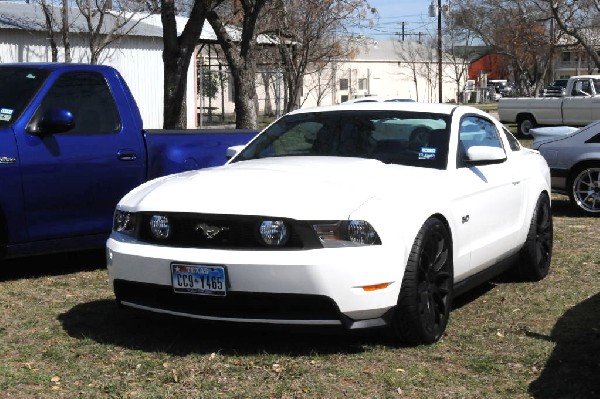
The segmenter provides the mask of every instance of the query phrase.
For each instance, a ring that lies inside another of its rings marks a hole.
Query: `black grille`
[[[176,213],[164,213],[160,214],[169,218],[172,234],[168,239],[163,240],[155,239],[150,230],[150,218],[155,214],[145,213],[139,215],[139,225],[138,238],[142,241],[162,245],[181,247],[239,249],[260,249],[264,250],[275,249],[305,249],[322,247],[321,243],[308,222],[284,219],[290,232],[290,238],[283,247],[267,247],[258,236],[259,226],[264,217],[254,216],[210,215],[200,214]],[[206,225],[220,230],[211,238],[198,226]]]
[[[166,286],[115,280],[114,285],[115,294],[118,301],[125,301],[152,308],[185,313],[201,316],[207,316],[228,318],[281,320],[341,320],[339,309],[330,297],[314,295],[230,292],[224,297],[220,297],[174,293],[170,286]]]

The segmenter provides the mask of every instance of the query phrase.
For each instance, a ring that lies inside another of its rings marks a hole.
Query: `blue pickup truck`
[[[226,150],[229,146],[245,144],[258,132],[249,130],[196,130],[188,131],[144,130],[138,106],[123,77],[114,68],[100,65],[45,63],[0,64],[0,260],[56,252],[103,248],[110,232],[113,212],[117,202],[131,189],[153,178],[182,171],[218,165],[226,162]]]

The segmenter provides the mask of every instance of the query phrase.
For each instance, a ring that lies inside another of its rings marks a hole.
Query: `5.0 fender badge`
[[[202,231],[203,234],[209,239],[211,239],[215,237],[220,233],[224,231],[228,231],[230,227],[212,226],[211,226],[205,223],[199,223],[201,224],[197,224],[194,228],[195,231]]]

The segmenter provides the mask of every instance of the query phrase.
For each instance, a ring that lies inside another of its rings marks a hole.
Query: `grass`
[[[433,346],[407,347],[396,346],[379,330],[349,332],[337,329],[290,328],[230,325],[182,319],[117,308],[108,282],[103,251],[25,258],[4,263],[0,271],[0,398],[76,398],[155,399],[172,398],[458,398],[600,398],[600,239],[600,218],[577,215],[565,196],[553,195],[555,238],[550,276],[538,283],[524,283],[499,279],[457,298],[445,336]]]
[[[117,307],[109,290],[103,251],[20,259],[3,265],[0,283],[0,388],[2,398],[393,398],[590,398],[600,397],[600,292],[600,243],[597,239],[600,218],[578,216],[563,196],[554,196],[555,242],[551,274],[539,283],[495,281],[458,298],[445,337],[433,346],[397,347],[379,330],[350,332],[336,329],[274,328],[207,323],[138,312]]]

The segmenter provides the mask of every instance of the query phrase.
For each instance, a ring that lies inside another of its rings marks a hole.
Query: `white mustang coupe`
[[[539,152],[522,147],[510,132],[486,113],[470,106],[401,102],[348,104],[299,110],[281,117],[241,149],[230,149],[233,156],[226,165],[171,175],[148,182],[131,191],[117,205],[112,233],[107,242],[108,274],[117,302],[124,306],[185,317],[232,322],[320,326],[335,325],[351,329],[385,327],[401,342],[414,345],[435,343],[444,333],[455,296],[506,271],[528,281],[542,280],[550,269],[553,241],[549,167]]]

